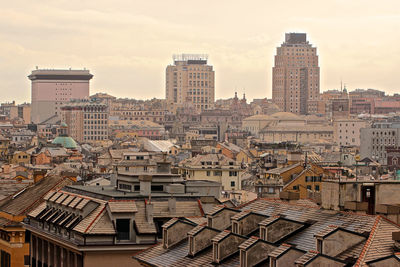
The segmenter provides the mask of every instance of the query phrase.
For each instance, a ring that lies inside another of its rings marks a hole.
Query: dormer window
[[[118,240],[129,240],[130,238],[130,220],[128,219],[116,219],[116,223],[117,237]]]

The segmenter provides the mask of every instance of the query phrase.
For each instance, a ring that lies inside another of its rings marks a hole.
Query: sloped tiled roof
[[[118,213],[133,213],[138,211],[134,200],[110,200],[108,203],[110,210],[113,214],[115,212]]]
[[[366,262],[367,262],[387,256],[393,255],[395,252],[393,248],[394,246],[394,242],[392,239],[392,232],[400,231],[400,226],[392,222],[381,216],[377,216],[369,237],[367,241],[355,266],[367,266]]]
[[[268,254],[268,256],[276,258],[283,254],[284,253],[291,248],[291,245],[287,244],[286,245],[285,243],[281,245],[277,248]]]
[[[70,185],[74,182],[68,178],[64,178],[59,176],[47,176],[38,182],[7,198],[3,199],[0,203],[0,211],[14,215],[25,215],[35,208],[44,201],[43,197],[51,190],[60,189],[66,185]]]
[[[154,222],[148,222],[146,218],[145,203],[144,201],[137,201],[136,204],[138,211],[135,215],[135,225],[139,233],[143,234],[148,233],[157,233],[157,231]]]
[[[318,252],[316,251],[308,251],[307,253],[303,255],[294,262],[297,264],[304,264],[308,263],[311,259],[315,258],[318,254]]]

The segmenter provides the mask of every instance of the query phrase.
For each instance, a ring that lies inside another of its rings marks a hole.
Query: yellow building
[[[240,190],[241,188],[241,181],[242,175],[244,171],[239,164],[235,161],[221,154],[212,153],[210,154],[200,154],[193,158],[187,159],[183,161],[179,164],[179,169],[180,173],[184,175],[188,180],[206,180],[221,183],[223,190],[227,191]]]
[[[326,174],[323,168],[316,165],[311,164],[308,166],[293,179],[286,183],[285,184],[282,191],[287,192],[294,192],[299,193],[299,198],[302,199],[308,198],[308,193],[320,193],[321,191],[322,179]]]
[[[300,173],[302,172],[304,168],[302,164],[301,163],[297,163],[284,167],[280,168],[276,168],[266,171],[265,178],[268,179],[272,180],[281,181],[284,185],[291,181],[293,179]]]
[[[31,155],[30,155],[24,151],[15,151],[11,158],[10,163],[13,164],[20,165],[27,164],[31,163]]]

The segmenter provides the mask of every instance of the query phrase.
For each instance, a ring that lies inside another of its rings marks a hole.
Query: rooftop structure
[[[275,200],[259,199],[237,209],[219,207],[207,213],[207,224],[188,226],[185,231],[187,235],[181,234],[185,222],[178,219],[169,222],[163,226],[163,243],[148,249],[134,257],[145,265],[156,266],[176,266],[181,265],[204,266],[265,266],[338,266],[369,266],[368,263],[382,260],[391,257],[395,259],[396,239],[395,234],[400,230],[400,226],[380,216],[365,216],[354,214],[321,210],[317,207],[304,204],[290,204]],[[173,241],[168,238],[170,236],[178,236]]]

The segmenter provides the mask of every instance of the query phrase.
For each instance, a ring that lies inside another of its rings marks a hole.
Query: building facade
[[[361,129],[361,142],[360,152],[361,158],[369,157],[370,158],[377,161],[381,164],[387,165],[387,147],[400,147],[400,122],[376,122],[370,127]]]
[[[207,55],[185,54],[173,56],[174,64],[170,65],[166,68],[166,98],[168,103],[171,103],[175,106],[179,106],[183,104],[187,101],[193,103],[197,111],[207,110],[212,108],[215,100],[214,75],[213,66],[207,64]]]
[[[318,64],[318,57],[316,48],[307,41],[305,33],[287,33],[285,36],[285,41],[281,46],[277,48],[277,53],[275,57],[275,65],[273,69],[272,95],[273,101],[283,111],[287,111],[299,114],[304,114],[313,113],[316,109],[314,100],[319,99],[320,89],[320,70]]]
[[[38,69],[33,71],[28,77],[31,81],[31,121],[36,124],[46,120],[51,117],[60,115],[60,109],[62,105],[73,99],[85,99],[89,97],[89,82],[93,75],[87,70],[52,70]]]
[[[104,140],[108,139],[108,112],[107,105],[100,103],[92,101],[71,101],[71,102],[61,107],[62,115],[62,121],[67,124],[68,128],[68,135],[74,139],[79,142],[91,142],[100,140]]]
[[[339,146],[360,146],[360,135],[361,129],[366,127],[367,126],[367,122],[362,120],[356,119],[339,119],[334,122],[334,139],[335,143]]]

